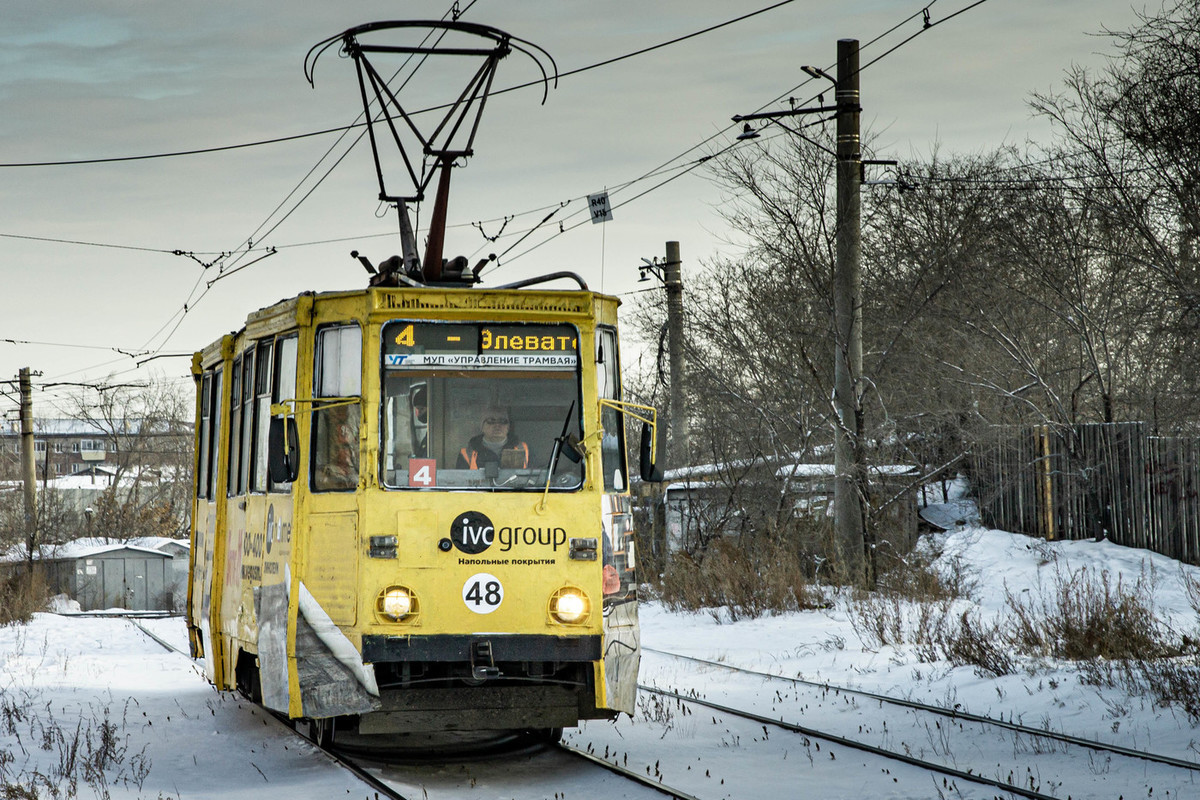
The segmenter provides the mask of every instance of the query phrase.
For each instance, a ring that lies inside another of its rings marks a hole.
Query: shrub
[[[946,657],[954,666],[973,666],[979,675],[997,677],[1014,673],[1016,669],[1016,659],[1006,635],[1000,625],[983,623],[979,618],[978,613],[967,610],[962,612],[956,623],[946,627],[943,644]]]
[[[1006,591],[1006,601],[1012,612],[1011,636],[1015,645],[1025,652],[1076,661],[1098,658],[1111,660],[1155,658],[1178,654],[1178,649],[1170,644],[1170,633],[1156,616],[1153,603],[1154,575],[1145,568],[1132,585],[1119,576],[1115,581],[1106,569],[1097,574],[1085,567],[1069,572],[1056,563],[1054,584],[1050,589],[1026,600]]]
[[[673,555],[662,582],[661,599],[668,609],[694,611],[706,609],[719,621],[758,617],[766,614],[823,606],[822,596],[806,576],[803,559],[797,551],[780,541],[743,537],[741,541],[717,539],[702,554],[692,555],[678,553]]]
[[[850,623],[868,647],[911,645],[916,646],[918,658],[926,663],[943,658],[954,602],[970,596],[971,583],[959,561],[942,562],[940,551],[931,539],[906,552],[888,551],[877,557],[876,585],[873,589],[855,588],[850,592],[847,607]]]
[[[32,573],[22,570],[0,580],[0,627],[15,624],[23,624],[29,621],[33,613],[45,609],[48,598],[48,594],[41,570],[35,567]]]

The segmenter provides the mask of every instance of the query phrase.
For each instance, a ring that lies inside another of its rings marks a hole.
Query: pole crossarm
[[[731,118],[735,122],[751,121],[763,119],[774,120],[778,118],[797,116],[806,114],[836,112],[849,110],[856,111],[861,111],[861,107],[856,105],[854,109],[849,109],[842,105],[826,106],[822,106],[766,112],[761,112],[745,115],[736,115]]]

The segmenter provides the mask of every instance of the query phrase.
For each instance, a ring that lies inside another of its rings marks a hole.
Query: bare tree
[[[117,540],[153,535],[175,537],[186,536],[190,524],[192,452],[192,408],[187,395],[163,379],[157,378],[137,386],[122,386],[95,393],[90,391],[77,395],[73,400],[74,417],[94,429],[103,440],[107,451],[105,462],[114,472],[111,485],[95,504],[91,525],[93,534]]]
[[[1200,8],[1187,0],[1180,0],[1153,13],[1141,11],[1138,24],[1128,31],[1104,32],[1117,49],[1108,66],[1095,74],[1076,67],[1069,72],[1063,89],[1055,94],[1034,95],[1033,108],[1056,124],[1065,154],[1062,165],[1069,175],[1085,176],[1092,191],[1087,199],[1092,213],[1120,236],[1113,236],[1111,257],[1121,269],[1136,269],[1146,277],[1146,288],[1157,300],[1158,327],[1146,335],[1158,346],[1152,363],[1140,365],[1146,378],[1139,397],[1145,417],[1166,428],[1195,427],[1196,377],[1200,360],[1191,344],[1200,325],[1200,268],[1196,256],[1196,242],[1200,232],[1200,127],[1195,123],[1200,110]]]

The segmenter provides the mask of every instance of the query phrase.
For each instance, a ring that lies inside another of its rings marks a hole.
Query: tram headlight
[[[391,586],[382,591],[377,601],[377,609],[381,615],[395,621],[400,621],[414,614],[416,609],[416,599],[408,588],[400,586]]]
[[[565,624],[581,624],[587,620],[590,610],[590,604],[586,595],[580,590],[573,587],[564,587],[554,593],[551,598],[549,607],[551,616],[556,620]]]

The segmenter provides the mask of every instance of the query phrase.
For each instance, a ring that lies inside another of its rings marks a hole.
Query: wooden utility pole
[[[674,468],[690,466],[690,452],[688,426],[685,407],[685,383],[683,359],[683,288],[679,242],[669,240],[666,244],[666,260],[663,266],[663,275],[667,297],[670,397],[669,401],[670,429],[667,464]]]
[[[862,576],[867,565],[862,490],[865,484],[861,436],[863,427],[860,404],[862,369],[861,211],[860,192],[862,162],[860,136],[859,45],[855,39],[838,40],[837,76],[836,80],[837,182],[836,264],[834,273],[835,353],[834,403],[836,412],[834,517],[835,537],[853,579]]]
[[[21,448],[21,459],[24,494],[25,529],[27,551],[26,558],[31,566],[34,558],[34,549],[37,542],[37,506],[35,448],[32,403],[31,370],[27,367],[19,369]]]

